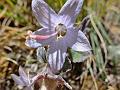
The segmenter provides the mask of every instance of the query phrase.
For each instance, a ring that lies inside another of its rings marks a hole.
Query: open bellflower
[[[87,38],[83,32],[79,30],[79,28],[72,26],[75,24],[76,18],[80,12],[84,0],[67,0],[66,2],[58,13],[58,14],[51,8],[48,5],[44,0],[32,0],[32,7],[33,13],[35,16],[37,20],[41,25],[43,28],[40,29],[34,32],[28,32],[28,36],[29,35],[26,40],[26,45],[30,47],[36,48],[42,46],[48,46],[48,64],[49,62],[51,69],[54,71],[52,72],[57,72],[62,68],[65,61],[66,53],[68,47],[69,47],[76,51],[87,52],[89,52],[91,49],[91,47]]]

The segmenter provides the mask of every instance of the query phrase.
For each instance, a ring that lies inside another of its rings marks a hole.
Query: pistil
[[[56,32],[58,32],[57,35],[57,40],[64,37],[66,35],[67,31],[66,27],[62,24],[61,23],[57,25],[55,29]]]

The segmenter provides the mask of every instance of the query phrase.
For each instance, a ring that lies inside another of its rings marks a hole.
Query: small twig
[[[89,15],[85,17],[82,21],[80,25],[78,26],[79,30],[80,30],[84,33],[86,33],[86,27],[89,25],[90,19]]]
[[[33,28],[32,26],[28,26],[21,28],[13,27],[2,25],[1,29],[2,28],[6,30],[12,30],[16,31],[21,30],[27,30]]]
[[[88,74],[88,70],[87,70],[84,72],[83,73],[81,76],[81,81],[82,85],[81,90],[85,89],[84,88],[84,86],[86,82],[87,76],[88,78],[87,72]]]
[[[6,13],[7,9],[6,7],[0,14],[0,18],[2,18],[5,13]]]
[[[90,58],[91,59],[87,61],[87,66],[90,72],[95,86],[96,90],[98,90],[98,88],[95,77],[93,73],[93,71],[91,67],[91,63],[92,59]]]

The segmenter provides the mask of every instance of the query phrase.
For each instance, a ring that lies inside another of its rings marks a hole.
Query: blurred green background
[[[87,35],[90,41],[93,50],[93,56],[86,61],[82,63],[77,63],[73,65],[74,69],[70,72],[63,76],[70,84],[73,88],[73,90],[120,90],[120,0],[84,0],[84,3],[83,8],[76,21],[76,25],[79,25],[84,17],[88,15],[90,16],[90,23],[87,29]],[[37,22],[35,18],[32,13],[31,6],[31,0],[0,0],[0,90],[18,90],[16,86],[11,78],[10,74],[13,73],[17,73],[19,65],[20,65],[27,68],[28,69],[32,69],[35,73],[39,67],[40,69],[39,63],[36,59],[36,53],[35,49],[30,48],[26,46],[25,47],[24,41],[25,43],[26,32],[29,30],[35,31],[36,29],[41,27]],[[46,0],[47,4],[48,3],[57,13],[63,5],[66,1],[67,0]]]

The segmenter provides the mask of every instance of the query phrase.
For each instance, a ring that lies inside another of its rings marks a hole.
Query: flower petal
[[[23,78],[27,78],[27,74],[26,74],[21,66],[19,68],[19,75]]]
[[[67,0],[67,1],[61,9],[58,14],[59,15],[61,19],[61,23],[66,25],[67,26],[72,27],[75,22],[76,18],[80,11],[82,7],[83,1],[85,0]],[[63,19],[64,19],[64,20],[63,21]]]
[[[26,85],[24,83],[21,79],[21,78],[14,74],[11,74],[11,75],[13,79],[16,83],[17,84],[24,86]]]
[[[27,79],[29,79],[27,75],[24,71],[22,67],[19,67],[19,74],[21,78],[21,79],[27,87],[28,84],[29,86],[29,80]]]
[[[27,39],[25,43],[25,45],[29,47],[36,48],[42,45],[35,40],[33,39]]]
[[[57,18],[57,14],[54,12],[56,11],[54,11],[48,6],[46,2],[43,1],[45,0],[32,0],[32,9],[35,16],[39,23],[44,27],[49,27],[54,26],[55,23]]]
[[[53,72],[53,73],[57,73],[61,68],[62,70],[63,65],[65,61],[66,52],[61,52],[61,50],[56,51],[54,53],[50,54],[49,55],[49,60],[48,61]]]
[[[72,47],[72,45],[76,43],[77,38],[78,34],[77,36],[78,32],[78,30],[74,30],[76,29],[72,27],[73,28],[70,28],[68,29],[66,34],[63,39],[64,42],[66,42],[66,46],[68,47]]]
[[[77,29],[73,28],[69,28],[67,32],[67,33],[63,39],[64,42],[66,42],[66,46],[68,47],[72,47],[71,48],[76,51],[80,51],[84,52],[92,50],[91,49],[91,47],[89,42],[87,38],[83,32]]]
[[[50,65],[51,70],[52,68],[53,73],[58,73],[61,68],[62,70],[63,65],[65,61],[66,54],[67,48],[65,44],[64,45],[64,41],[63,43],[62,40],[61,41],[57,41],[53,43],[52,42],[52,46],[51,44],[48,52],[49,53],[48,57],[48,61]]]
[[[31,38],[27,38],[25,44],[30,47],[35,48],[40,47],[38,46],[48,45],[54,41],[56,36],[51,36],[51,37],[46,39],[36,40]],[[55,32],[48,30],[50,29],[44,28],[42,28],[32,33],[34,35],[50,35],[54,33]]]
[[[76,42],[72,47],[73,50],[77,51],[86,52],[91,50],[91,47],[89,42],[87,38],[84,33],[79,30],[78,32],[78,36]]]

